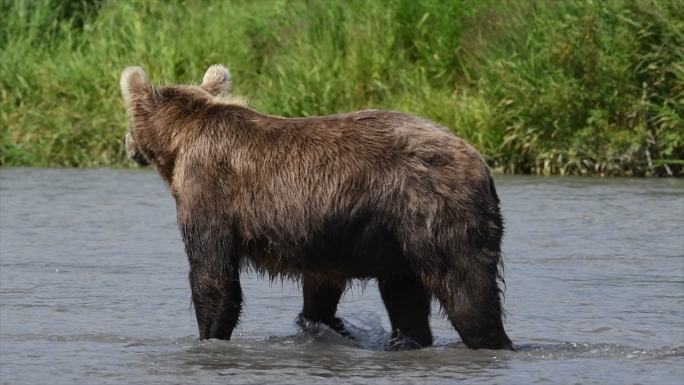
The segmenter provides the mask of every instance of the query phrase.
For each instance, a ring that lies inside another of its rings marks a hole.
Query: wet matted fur
[[[434,295],[466,345],[471,348],[509,349],[513,347],[503,328],[499,285],[503,223],[492,176],[481,154],[446,129],[428,120],[397,112],[370,110],[338,115],[301,118],[283,118],[259,113],[230,95],[231,75],[222,65],[210,66],[201,86],[151,86],[141,67],[131,67],[122,72],[121,87],[131,124],[125,143],[130,156],[141,164],[151,163],[169,186],[177,204],[177,217],[190,266],[190,284],[201,338],[229,339],[241,313],[240,270],[248,266],[266,274],[302,280],[305,303],[299,321],[322,322],[344,334],[344,325],[335,315],[338,301],[350,278],[376,278],[392,324],[393,336],[410,342],[402,347],[428,346],[433,342],[428,321],[431,299]]]

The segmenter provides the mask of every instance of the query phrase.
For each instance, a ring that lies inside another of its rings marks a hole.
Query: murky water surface
[[[517,352],[469,351],[436,311],[432,320],[437,346],[419,351],[382,352],[390,325],[374,283],[354,287],[342,300],[340,314],[351,326],[358,342],[350,342],[325,329],[301,333],[293,323],[301,303],[299,287],[289,282],[273,282],[254,276],[243,277],[246,300],[245,316],[231,341],[198,342],[187,279],[187,264],[176,227],[174,202],[160,179],[151,171],[1,169],[0,178],[0,384],[236,384],[249,383],[305,384],[324,383],[393,384],[493,383],[508,384],[572,383],[589,384],[683,384],[684,376],[684,180],[664,180],[498,177],[497,181],[507,225],[505,242],[507,330],[518,348]]]

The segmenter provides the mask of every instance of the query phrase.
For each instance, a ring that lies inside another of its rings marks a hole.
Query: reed
[[[422,115],[443,123],[483,152],[492,166],[502,172],[550,174],[682,175],[684,168],[684,10],[675,0],[512,2],[502,0],[466,1],[414,0],[207,1],[5,1],[0,4],[0,130],[0,164],[40,166],[101,166],[128,165],[120,142],[127,125],[118,88],[118,77],[124,66],[141,64],[153,78],[170,83],[197,82],[208,65],[219,62],[229,65],[234,75],[234,91],[247,97],[255,108],[268,113],[289,116],[328,114],[366,108],[388,108]]]

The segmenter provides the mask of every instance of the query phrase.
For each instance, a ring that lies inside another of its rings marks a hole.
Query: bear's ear
[[[134,100],[149,97],[152,90],[148,80],[147,76],[141,67],[129,67],[124,70],[121,76],[120,83],[122,95],[127,105]]]
[[[203,78],[201,87],[210,94],[216,96],[230,94],[232,85],[231,74],[227,68],[220,64],[216,64],[209,67]]]

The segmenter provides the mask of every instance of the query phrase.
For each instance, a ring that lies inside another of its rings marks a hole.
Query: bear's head
[[[183,135],[187,132],[192,116],[210,103],[228,98],[231,91],[231,74],[223,65],[213,65],[206,71],[201,86],[184,85],[153,87],[141,67],[130,67],[125,69],[121,76],[120,84],[130,123],[128,132],[124,138],[125,148],[129,157],[140,165],[153,164],[163,176],[168,176],[172,171],[179,145]]]

